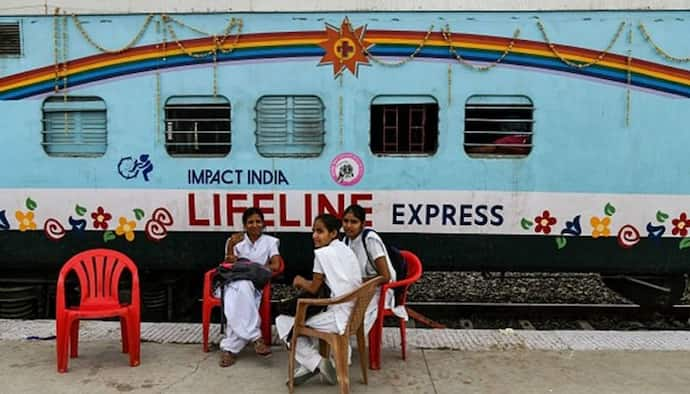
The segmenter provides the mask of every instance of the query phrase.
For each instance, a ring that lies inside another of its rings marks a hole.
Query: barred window
[[[314,157],[320,155],[325,144],[325,129],[324,106],[320,98],[316,96],[295,96],[263,96],[257,101],[256,108],[256,144],[259,154],[266,157]]]
[[[0,22],[0,56],[17,56],[21,55],[20,26],[18,22]]]
[[[468,98],[465,109],[464,151],[472,156],[523,157],[528,155],[532,150],[533,120],[534,105],[529,97],[518,95],[495,96],[483,95],[476,95]]]
[[[439,105],[432,96],[378,96],[372,102],[370,109],[370,148],[372,153],[386,155],[431,155],[436,152],[438,145],[438,117]]]
[[[231,124],[230,113],[231,109],[229,100],[221,96],[172,96],[165,103],[165,144],[167,153],[172,156],[225,156],[231,151]]]
[[[105,102],[100,97],[54,96],[46,99],[43,104],[43,118],[42,145],[46,153],[52,156],[63,156],[78,157],[101,156],[106,152],[107,142],[107,123]]]

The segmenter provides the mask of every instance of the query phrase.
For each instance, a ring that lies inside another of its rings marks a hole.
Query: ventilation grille
[[[2,22],[0,25],[0,56],[17,56],[21,54],[20,39],[20,31],[18,22],[10,23]]]

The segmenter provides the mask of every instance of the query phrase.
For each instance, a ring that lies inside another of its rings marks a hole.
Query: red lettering
[[[265,216],[264,223],[265,226],[273,226],[275,220],[266,218],[266,216],[274,214],[274,210],[273,206],[267,207],[262,207],[261,204],[262,201],[273,201],[273,193],[263,193],[259,194],[253,194],[253,206],[261,209]]]
[[[363,206],[365,212],[367,217],[371,217],[372,212],[372,208],[369,206],[365,206],[362,204],[360,204],[360,201],[369,201],[373,200],[373,194],[367,193],[362,194],[351,194],[351,204],[358,204]],[[371,219],[367,219],[365,222],[365,226],[373,226]]]
[[[227,209],[226,210],[228,226],[234,226],[234,213],[242,213],[247,207],[235,206],[234,203],[236,200],[243,201],[247,200],[247,194],[241,193],[239,194],[226,194],[226,205]]]
[[[214,192],[213,197],[213,209],[214,215],[213,217],[214,221],[214,225],[219,226],[221,225],[221,221],[220,200],[220,195]]]
[[[196,214],[195,197],[195,193],[188,193],[188,210],[189,226],[209,226],[211,220],[207,219],[197,219]]]
[[[300,220],[291,220],[287,218],[287,198],[286,194],[282,193],[279,196],[280,226],[283,227],[300,227]]]
[[[312,198],[311,194],[305,194],[304,197],[304,202],[305,222],[305,226],[310,227],[312,226]]]
[[[328,199],[328,197],[324,194],[317,194],[317,212],[322,213],[329,213],[337,217],[342,217],[342,213],[345,209],[344,202],[345,204],[344,194],[337,194],[337,201],[338,209],[336,210]]]

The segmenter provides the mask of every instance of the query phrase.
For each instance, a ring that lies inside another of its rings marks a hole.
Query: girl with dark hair
[[[312,238],[315,247],[314,254],[313,278],[309,280],[301,276],[296,276],[293,282],[294,287],[315,295],[323,285],[328,286],[330,293],[330,297],[335,298],[351,292],[362,284],[358,261],[351,250],[338,239],[341,223],[339,219],[329,214],[321,214],[314,219]],[[331,384],[336,384],[337,380],[335,368],[330,360],[319,355],[319,339],[307,337],[299,337],[296,342],[295,357],[298,365],[295,371],[295,384],[299,385],[319,373]],[[306,319],[306,325],[320,331],[331,332],[342,334],[346,328],[353,304],[349,303],[329,306],[326,310]],[[280,338],[288,343],[287,339],[294,323],[294,316],[279,315],[276,319],[276,325]]]
[[[360,205],[354,204],[346,208],[343,217],[343,230],[345,234],[344,243],[350,247],[356,256],[361,270],[361,275],[364,281],[380,275],[390,282],[396,280],[396,274],[382,238],[374,231],[365,231],[366,212]],[[378,307],[381,292],[377,290],[367,309],[364,320],[365,332],[368,333],[375,321],[378,314]],[[395,308],[395,299],[393,289],[388,289],[384,305],[385,309],[392,309],[397,316],[407,320],[407,314],[405,308]]]
[[[223,307],[226,320],[226,336],[220,341],[221,355],[219,363],[220,367],[227,367],[235,363],[237,355],[249,342],[253,342],[256,354],[265,357],[271,357],[271,350],[264,342],[260,331],[261,320],[259,309],[261,298],[261,289],[256,289],[251,280],[237,280],[226,284],[223,291]],[[235,263],[239,259],[263,265],[268,269],[275,271],[280,267],[279,242],[277,238],[264,234],[264,217],[262,211],[258,208],[253,207],[245,210],[242,217],[245,232],[233,234],[226,242],[225,251],[225,262]]]

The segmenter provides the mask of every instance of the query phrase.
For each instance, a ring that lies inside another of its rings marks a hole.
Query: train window
[[[21,55],[20,27],[18,22],[0,22],[0,56],[17,56]]]
[[[231,109],[229,100],[221,96],[172,96],[165,103],[165,147],[170,156],[225,156],[231,151],[231,123],[230,114]]]
[[[438,145],[438,117],[439,105],[432,96],[378,96],[371,102],[370,113],[370,148],[372,153],[384,155],[431,155],[436,152]]]
[[[532,150],[533,120],[534,105],[529,97],[518,95],[476,95],[468,98],[465,107],[464,149],[470,156],[523,157],[528,155]]]
[[[268,157],[314,157],[320,155],[325,144],[324,139],[325,131],[324,106],[320,98],[316,96],[263,96],[256,103],[256,121],[257,125],[256,138],[256,144],[259,154]]]
[[[62,96],[53,96],[46,99],[43,104],[43,118],[42,145],[46,153],[52,156],[86,157],[93,156],[101,156],[105,153],[107,145],[107,123],[105,102],[98,97]]]

